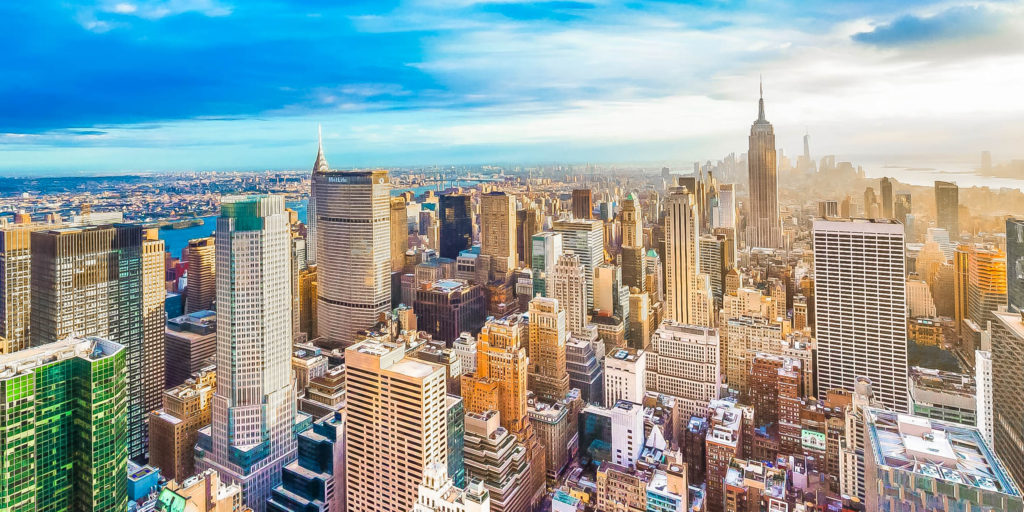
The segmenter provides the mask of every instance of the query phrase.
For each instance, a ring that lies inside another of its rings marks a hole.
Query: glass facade
[[[14,512],[75,510],[80,511],[126,510],[127,504],[127,430],[125,373],[126,369],[126,352],[123,346],[98,338],[84,340],[69,340],[25,350],[25,358],[12,361],[0,368],[0,401],[0,447],[3,451],[3,471],[0,475],[0,510]]]

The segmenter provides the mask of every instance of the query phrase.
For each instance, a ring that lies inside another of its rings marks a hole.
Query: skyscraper
[[[345,461],[348,512],[380,511],[405,512],[411,510],[416,500],[418,488],[428,467],[435,463],[447,466],[447,440],[445,379],[445,366],[405,356],[405,345],[365,340],[346,349],[346,381],[348,400]]]
[[[694,288],[695,277],[699,270],[697,247],[698,229],[697,211],[694,195],[684,187],[675,187],[669,193],[665,203],[666,213],[665,217],[666,259],[665,263],[666,281],[665,291],[666,295],[666,319],[686,324],[691,322],[690,306]]]
[[[573,218],[578,219],[592,219],[593,205],[593,197],[591,189],[574,189],[572,192],[572,208]]]
[[[491,192],[481,196],[481,255],[491,256],[493,268],[496,272],[504,274],[515,269],[517,261],[515,239],[516,241],[516,214],[514,197],[502,192]]]
[[[532,247],[530,265],[533,272],[533,295],[549,296],[547,290],[548,276],[552,271],[563,251],[562,246],[562,237],[561,233],[541,232],[532,236],[530,243]]]
[[[164,375],[151,372],[144,366],[146,355],[153,356],[145,337],[143,307],[143,229],[136,225],[119,224],[111,226],[80,226],[32,232],[32,287],[31,338],[33,347],[75,336],[99,336],[123,345],[126,349],[128,454],[132,459],[146,453],[146,404],[159,404]],[[155,389],[155,398],[146,395]],[[156,379],[156,384],[149,382],[150,377]]]
[[[529,302],[529,338],[530,368],[528,376],[530,389],[538,395],[549,400],[559,400],[564,399],[569,390],[569,378],[566,365],[566,312],[560,308],[557,300],[545,297],[536,297]]]
[[[211,309],[216,299],[216,260],[215,241],[213,237],[188,240],[187,259],[188,267],[185,312],[189,313]]]
[[[1006,222],[1006,272],[1007,282],[1006,286],[1009,311],[1024,312],[1024,219],[1018,219],[1008,218]]]
[[[1005,253],[997,247],[989,245],[974,244],[967,247],[968,266],[967,271],[968,276],[967,289],[967,317],[976,325],[983,328],[992,318],[992,313],[1007,303],[1007,258]]]
[[[959,219],[959,211],[958,186],[952,182],[936,181],[934,187],[936,206],[936,223],[937,227],[944,229],[948,232],[951,240],[959,240],[960,236]]]
[[[216,230],[217,264],[217,388],[214,396],[212,425],[200,431],[196,449],[197,470],[215,469],[224,480],[242,486],[245,504],[257,512],[262,512],[273,487],[280,483],[282,467],[296,458],[296,443],[294,432],[296,414],[296,397],[291,369],[292,327],[290,277],[290,232],[283,196],[227,196],[221,199],[221,211]],[[321,201],[319,214],[331,211],[329,201]],[[331,231],[331,226],[322,225],[321,236]],[[321,244],[321,250],[331,248]]]
[[[883,177],[880,181],[882,216],[885,218],[894,218],[894,201],[892,181],[887,177]]]
[[[339,171],[327,170],[315,172],[313,177],[316,193],[316,235],[318,286],[318,333],[332,343],[345,346],[354,342],[358,331],[370,328],[378,321],[379,316],[389,311],[391,303],[390,186],[387,170],[361,171]]]
[[[409,244],[409,231],[408,218],[405,198],[400,196],[391,198],[390,203],[390,236],[390,248],[391,272],[401,272],[405,263],[405,254]]]
[[[1009,472],[1017,482],[1024,482],[1024,445],[1020,441],[1024,436],[1024,400],[1020,400],[1024,393],[1024,379],[1021,379],[1021,369],[1024,365],[1024,317],[1019,313],[995,312],[991,328],[991,371],[992,411],[991,426],[996,453]]]
[[[141,368],[141,413],[144,419],[143,432],[143,445],[149,447],[148,413],[160,408],[162,404],[162,395],[165,388],[165,332],[166,316],[164,305],[166,296],[165,283],[165,241],[157,239],[156,229],[148,229],[142,243],[142,314],[143,342]]]
[[[907,313],[905,281],[904,233],[902,225],[891,220],[816,220],[813,225],[814,283],[816,330],[818,341],[817,377],[819,390],[843,389],[853,390],[855,377],[867,377],[872,381],[876,398],[886,407],[897,412],[908,412],[907,327]]]
[[[777,163],[774,132],[773,127],[765,118],[762,86],[762,94],[759,100],[759,118],[752,124],[749,140],[748,160],[749,200],[746,243],[748,247],[778,248],[782,246],[782,238],[778,204]]]
[[[4,468],[0,475],[0,509],[15,512],[76,510],[95,512],[127,509],[127,446],[124,433],[127,426],[125,373],[126,351],[122,345],[100,338],[71,339],[40,345],[11,354],[0,355],[0,395],[3,399],[0,409],[0,445]]]
[[[629,193],[623,201],[621,208],[620,216],[622,228],[622,247],[643,247],[643,237],[642,230],[643,226],[642,217],[642,213],[639,209],[637,203],[637,198],[633,193]]]
[[[587,294],[587,309],[593,308],[593,280],[595,267],[604,262],[604,233],[603,222],[599,220],[560,220],[553,222],[552,231],[562,234],[562,243],[565,251],[575,253],[578,257],[585,270],[585,275]]]
[[[17,223],[12,225],[0,225],[0,354],[15,352],[29,346],[31,298],[31,232],[55,226],[38,223]]]
[[[549,275],[549,297],[555,298],[560,308],[565,311],[565,325],[568,332],[574,335],[581,335],[587,323],[586,288],[585,270],[580,261],[578,256],[572,253],[560,255],[557,263]]]
[[[318,124],[318,149],[316,158],[312,170],[309,199],[307,209],[307,260],[309,265],[317,265],[318,240],[317,185],[316,175],[326,175],[329,171],[329,166],[323,151],[322,140],[322,134],[320,126]]]
[[[444,258],[457,259],[461,251],[468,249],[472,246],[473,236],[473,222],[471,200],[470,196],[462,194],[445,194],[440,196],[438,206],[439,212],[440,256]]]

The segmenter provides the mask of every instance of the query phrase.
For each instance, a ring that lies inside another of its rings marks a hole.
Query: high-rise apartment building
[[[746,243],[747,247],[779,248],[782,244],[782,236],[778,202],[777,159],[773,126],[765,118],[763,94],[759,101],[759,118],[752,124],[749,139],[749,148],[747,156],[749,187],[749,202],[747,222]]]
[[[907,314],[903,225],[892,220],[816,220],[813,225],[814,287],[816,330],[818,341],[817,377],[819,390],[843,389],[853,390],[855,377],[866,377],[871,380],[876,398],[886,407],[894,411],[908,412]]]
[[[572,252],[577,255],[584,268],[587,294],[587,310],[593,308],[593,280],[595,267],[604,262],[604,233],[603,222],[599,220],[558,220],[553,223],[552,231],[562,234],[562,244],[565,252]]]
[[[560,308],[565,311],[565,323],[567,331],[574,335],[583,335],[587,322],[587,295],[585,267],[581,264],[580,259],[576,254],[569,253],[561,255],[549,274],[548,282],[549,296],[555,299]]]
[[[126,349],[128,450],[131,459],[146,454],[146,405],[158,407],[164,379],[162,371],[151,371],[144,366],[147,358],[153,358],[154,339],[147,339],[144,310],[143,229],[135,225],[119,224],[103,226],[82,226],[36,231],[32,233],[32,308],[31,319],[32,345],[37,346],[74,336],[100,336],[123,345]],[[162,347],[162,332],[157,343]],[[146,393],[155,393],[155,400]],[[158,278],[163,281],[162,271]]]
[[[563,252],[561,234],[552,232],[542,232],[534,235],[530,238],[531,250],[531,260],[530,265],[533,272],[533,295],[550,296],[547,287],[549,277]]]
[[[291,377],[292,327],[290,277],[290,229],[283,196],[227,196],[222,199],[216,232],[217,262],[217,387],[213,400],[212,425],[200,431],[196,449],[196,465],[198,470],[215,469],[225,481],[242,486],[245,504],[257,512],[263,512],[272,488],[280,482],[282,467],[295,459],[296,392]],[[324,200],[317,205],[321,214],[331,211]],[[324,222],[321,235],[329,234],[333,227]]]
[[[416,500],[418,488],[429,465],[433,463],[447,464],[445,368],[441,365],[407,357],[404,345],[365,340],[346,350],[348,408],[346,439],[346,468],[347,510],[351,512],[372,511],[406,512],[412,508]]]
[[[665,217],[666,257],[665,267],[666,281],[665,289],[666,299],[665,319],[685,324],[692,323],[690,307],[695,285],[695,278],[699,270],[699,264],[697,248],[698,230],[698,214],[694,195],[684,187],[675,187],[670,192],[665,202],[666,213]]]
[[[572,210],[573,218],[578,219],[593,219],[593,197],[591,189],[574,189],[572,192]]]
[[[937,227],[944,229],[949,233],[949,237],[953,240],[958,240],[960,236],[958,186],[952,182],[936,181],[934,185],[934,189],[936,205],[936,223]]]
[[[440,241],[440,256],[444,258],[457,259],[461,251],[468,249],[472,246],[473,236],[473,217],[471,199],[470,195],[458,194],[445,194],[440,196],[438,200]]]
[[[204,512],[252,512],[251,508],[244,506],[242,488],[238,485],[221,481],[219,474],[214,470],[210,469],[179,482],[172,480],[157,495],[158,510],[165,511]]]
[[[316,238],[318,285],[318,334],[332,343],[344,346],[354,343],[358,331],[372,327],[381,315],[389,312],[391,304],[391,274],[390,181],[386,170],[362,171],[339,171],[327,170],[315,172],[313,178],[316,196]]]
[[[187,250],[187,261],[188,265],[185,309],[186,313],[209,310],[213,307],[216,300],[216,260],[215,241],[213,237],[207,237],[198,239],[189,240]]]
[[[516,251],[516,211],[515,198],[503,192],[493,192],[482,195],[480,204],[481,214],[480,230],[481,236],[481,255],[490,256],[495,272],[503,274],[510,272],[515,269],[518,259]]]
[[[700,326],[686,325],[666,319],[652,336],[651,343],[647,350],[646,389],[675,397],[679,408],[685,417],[702,415],[710,401],[718,399],[721,386],[721,367],[719,335],[717,330]]]
[[[557,300],[545,297],[537,297],[529,302],[529,321],[528,325],[530,361],[529,380],[529,388],[539,396],[549,400],[559,400],[564,399],[569,390],[569,377],[566,367],[566,342],[568,334],[566,330],[566,312],[561,309]]]
[[[125,380],[126,350],[122,345],[97,337],[81,339],[69,338],[0,356],[0,448],[3,454],[3,470],[0,474],[0,510],[17,512],[73,510],[95,512],[127,509],[127,495],[126,384]]]

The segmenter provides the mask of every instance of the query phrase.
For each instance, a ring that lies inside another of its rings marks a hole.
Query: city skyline
[[[303,7],[270,1],[239,4],[215,0],[166,2],[156,0],[1,7],[13,53],[0,90],[19,99],[0,119],[1,174],[306,168],[315,123],[324,122],[324,143],[338,168],[485,162],[587,162],[662,161],[704,160],[744,149],[742,127],[756,117],[749,104],[761,73],[781,148],[789,155],[799,155],[804,133],[810,131],[812,155],[839,154],[842,159],[968,170],[981,150],[991,150],[997,163],[1018,157],[1014,143],[1023,135],[1013,78],[1024,75],[1024,7],[1005,3],[849,2],[823,8],[793,3],[767,7],[725,4],[694,6],[671,3],[444,1],[347,2],[344,7]],[[271,23],[275,30],[250,30]],[[53,44],[68,51],[49,52]]]

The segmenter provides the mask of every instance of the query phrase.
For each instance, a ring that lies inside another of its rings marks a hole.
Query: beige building
[[[515,198],[503,192],[491,192],[481,195],[480,206],[481,214],[480,225],[481,255],[490,257],[493,269],[498,273],[505,274],[515,269],[518,260],[516,242],[516,211]]]
[[[31,232],[38,230],[56,227],[52,224],[24,222],[10,224],[0,223],[0,354],[6,354],[29,347],[29,333],[31,302],[30,294],[31,266]]]
[[[409,235],[408,212],[405,198],[402,196],[390,198],[390,250],[391,272],[399,272],[403,270],[405,262],[405,254],[409,246]]]
[[[672,188],[666,200],[665,231],[665,250],[666,254],[665,269],[666,282],[665,286],[666,304],[665,319],[685,324],[692,323],[691,301],[695,285],[694,281],[699,269],[697,248],[698,230],[698,216],[695,195],[685,187],[678,186]]]
[[[560,255],[556,263],[548,274],[548,296],[556,299],[559,305],[565,312],[566,329],[570,334],[578,336],[584,334],[587,321],[587,290],[585,269],[577,255],[570,253]]]
[[[216,262],[215,239],[211,237],[189,240],[186,259],[188,266],[185,309],[185,313],[212,309],[216,298]]]
[[[347,510],[351,512],[374,511],[408,512],[416,502],[419,485],[423,482],[428,466],[433,463],[447,464],[445,369],[440,365],[406,357],[404,345],[365,340],[346,349],[347,425],[346,468]]]
[[[646,383],[647,390],[665,394],[676,398],[678,406],[685,417],[704,415],[709,402],[718,398],[721,390],[721,362],[718,330],[705,327],[686,325],[666,319],[652,337],[652,342],[647,352]]]
[[[212,407],[211,400],[216,388],[216,372],[212,366],[195,375],[186,383],[163,392],[163,408],[149,413],[150,464],[161,469],[162,476],[171,480],[184,480],[195,474],[194,448],[198,437],[198,430],[211,422]]]
[[[565,311],[561,310],[557,300],[544,297],[537,297],[529,302],[529,352],[530,356],[529,387],[537,395],[550,400],[559,400],[564,399],[569,390],[569,377],[566,367],[566,344],[567,335],[565,323]]]
[[[162,510],[189,512],[253,512],[250,508],[245,506],[242,499],[242,488],[236,484],[229,484],[222,482],[217,472],[211,468],[202,473],[186,479],[180,484],[172,479],[159,494],[157,500],[163,506]]]

